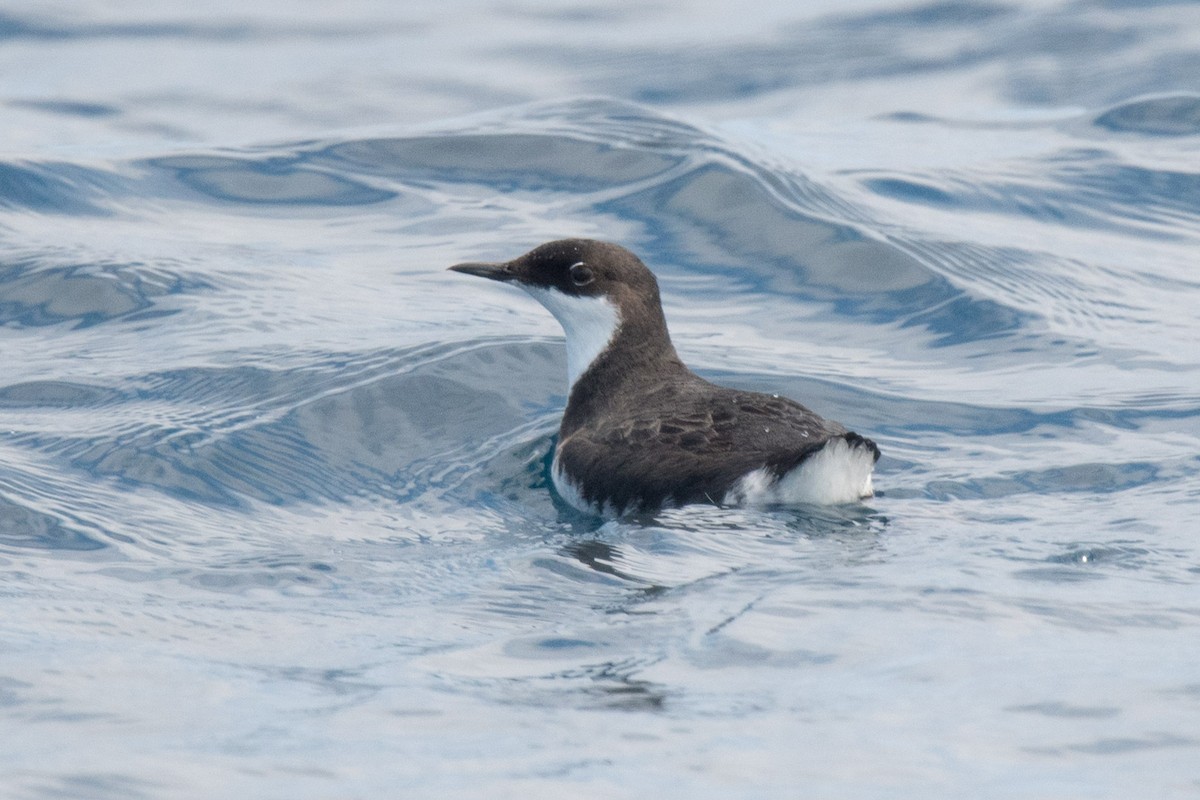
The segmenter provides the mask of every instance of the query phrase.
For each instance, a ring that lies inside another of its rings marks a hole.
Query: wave
[[[0,166],[0,222],[17,236],[0,249],[0,325],[57,354],[95,347],[126,348],[117,368],[88,378],[39,374],[38,358],[18,358],[0,391],[6,446],[36,453],[76,475],[165,494],[179,501],[229,509],[347,502],[356,497],[390,497],[408,503],[522,504],[546,495],[544,463],[562,400],[560,355],[545,335],[513,335],[509,301],[472,311],[484,290],[453,285],[440,270],[452,261],[574,233],[622,239],[657,268],[671,303],[685,304],[681,338],[710,358],[708,369],[744,386],[774,386],[828,408],[850,408],[854,421],[892,439],[892,457],[880,469],[908,470],[929,454],[904,446],[908,436],[1020,437],[1048,431],[1066,435],[1088,417],[1119,429],[1194,418],[1197,401],[1172,371],[1151,367],[1171,354],[1124,336],[1162,295],[1186,298],[1196,289],[1182,273],[1169,287],[1147,273],[1057,257],[1030,240],[1001,244],[920,224],[927,208],[980,224],[999,214],[1061,232],[1077,226],[1141,240],[1153,228],[1166,249],[1191,236],[1197,175],[1187,169],[1125,164],[1114,151],[1071,148],[987,174],[819,173],[757,145],[630,104],[585,98],[516,108],[430,129],[207,152],[162,154],[105,165],[11,162]],[[153,241],[165,240],[164,219],[241,232],[248,219],[327,236],[372,267],[352,267],[345,256],[297,244],[298,263],[268,264],[247,245],[204,244],[186,236],[188,253],[124,261],[89,251],[89,242],[35,248],[44,218],[106,219]],[[402,324],[399,347],[372,340],[282,345],[257,338],[264,327],[326,331],[329,302],[346,281],[364,280],[376,296],[391,272],[404,277],[391,311]],[[711,317],[727,313],[733,286],[775,344],[759,338],[761,368],[731,370],[727,349],[688,338]],[[1134,393],[1049,392],[1046,407],[988,404],[961,376],[995,386],[1070,372],[1081,387],[1115,385],[1132,368],[1145,383]],[[856,375],[836,371],[835,356],[819,353],[807,365],[819,373],[796,379],[788,367],[767,368],[817,325],[837,330]],[[64,532],[61,519],[17,499],[6,514],[25,514],[43,543],[100,540]],[[905,362],[935,371],[959,394],[928,398],[896,382]],[[986,494],[991,486],[934,475],[917,478],[931,497]],[[1089,471],[1093,492],[1139,486],[1123,465]],[[1104,462],[1065,456],[1023,481],[1055,492],[1057,471]],[[491,335],[462,337],[455,326],[482,320]],[[450,310],[461,301],[460,316],[446,321],[420,311],[425,305]],[[1136,127],[1111,108],[1096,125]],[[1135,398],[1160,398],[1138,411]],[[376,256],[399,240],[400,253]]]

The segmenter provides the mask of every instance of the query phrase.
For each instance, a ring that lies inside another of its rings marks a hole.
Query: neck
[[[557,318],[566,335],[568,386],[573,387],[600,355],[615,339],[622,326],[621,315],[616,306],[605,297],[573,297],[551,290],[528,288],[529,292]]]
[[[629,314],[627,319],[621,319],[605,347],[600,348],[582,370],[577,373],[571,369],[571,335],[568,329],[568,358],[570,377],[568,402],[560,430],[560,437],[567,436],[592,414],[602,411],[622,386],[631,381],[653,382],[675,372],[686,371],[670,340],[661,308],[655,305],[650,313]]]

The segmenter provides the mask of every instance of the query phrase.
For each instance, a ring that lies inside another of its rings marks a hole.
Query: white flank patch
[[[614,508],[610,504],[597,505],[588,503],[577,486],[569,478],[561,467],[557,454],[557,452],[551,466],[551,476],[553,484],[558,494],[567,504],[580,511],[605,517],[614,517],[619,516]]]
[[[568,386],[573,387],[575,383],[612,340],[620,324],[620,316],[616,307],[605,297],[578,297],[566,295],[556,290],[517,284],[553,314],[563,328],[566,335]]]
[[[567,476],[561,467],[556,453],[551,468],[551,475],[553,484],[560,497],[570,505],[578,510],[586,512],[594,511],[593,507],[589,506],[576,486]]]
[[[765,467],[748,473],[727,493],[723,503],[728,505],[757,506],[780,504],[811,504],[830,505],[856,502],[873,494],[872,477],[874,454],[867,446],[853,448],[842,438],[832,440],[823,448],[776,481]]]

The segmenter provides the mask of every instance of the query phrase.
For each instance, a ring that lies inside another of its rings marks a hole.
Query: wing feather
[[[719,502],[746,473],[766,467],[777,477],[800,463],[835,436],[870,442],[787,398],[714,386],[697,378],[698,386],[673,386],[669,396],[662,391],[648,393],[633,407],[603,416],[614,421],[580,428],[561,439],[556,457],[588,503],[608,506],[620,512],[707,501]]]

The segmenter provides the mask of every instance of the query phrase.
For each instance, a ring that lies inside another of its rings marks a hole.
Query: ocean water
[[[208,3],[15,1],[0,12],[0,798],[785,798],[1167,798],[1200,796],[1200,5],[1170,2],[616,2]],[[858,508],[744,510],[694,506],[639,520],[596,520],[570,511],[553,493],[546,471],[565,391],[561,333],[552,318],[520,292],[444,271],[456,261],[506,258],[567,234],[604,238],[634,248],[658,274],[677,349],[701,375],[731,385],[789,395],[879,441],[878,496]]]

